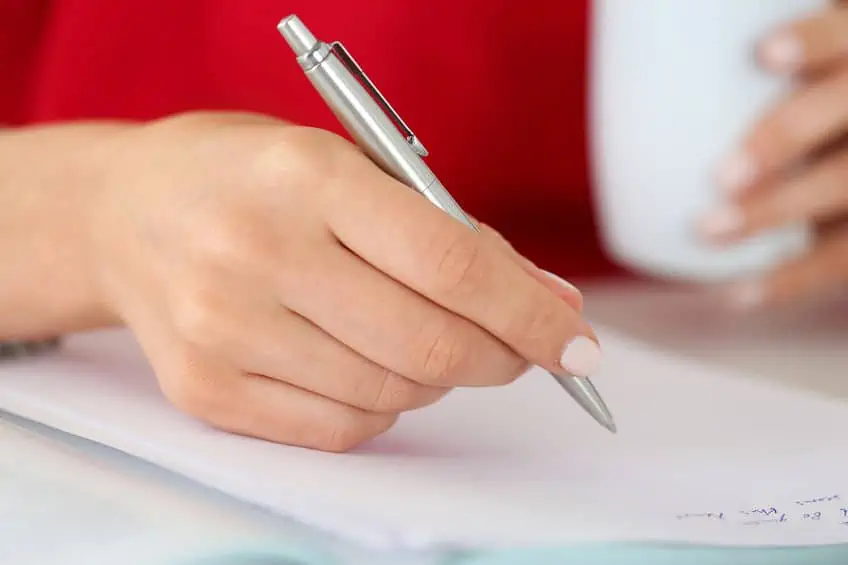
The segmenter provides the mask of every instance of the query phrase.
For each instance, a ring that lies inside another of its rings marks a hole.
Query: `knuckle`
[[[282,188],[307,185],[314,186],[317,179],[332,176],[332,172],[339,168],[338,157],[345,154],[347,145],[339,135],[316,128],[302,127],[291,127],[285,129],[279,136],[267,144],[255,157],[250,171],[253,181],[262,187],[276,191]],[[322,175],[316,175],[316,171],[320,171]]]
[[[202,230],[201,240],[198,244],[202,260],[209,265],[231,268],[244,263],[247,256],[254,247],[249,237],[245,237],[244,230],[237,226],[231,217],[224,221],[211,222],[209,229]]]
[[[505,341],[510,344],[520,344],[525,348],[532,350],[538,350],[540,346],[550,341],[552,335],[561,335],[562,322],[560,312],[557,304],[550,304],[543,300],[533,300],[525,308],[517,309],[511,318],[506,323],[504,330]]]
[[[441,248],[438,254],[438,261],[435,274],[437,291],[461,297],[474,292],[486,278],[485,258],[481,241],[470,232],[466,233],[463,231],[458,233],[445,243],[441,244]]]
[[[160,380],[160,387],[163,394],[172,405],[189,415],[211,423],[213,419],[223,413],[222,398],[218,393],[216,386],[207,379],[197,377],[188,371],[174,373]]]
[[[421,405],[426,389],[422,386],[387,370],[383,375],[376,395],[369,407],[370,411],[381,413],[396,413],[411,410]]]
[[[324,422],[318,426],[317,435],[313,446],[320,450],[335,453],[344,453],[356,447],[364,441],[370,438],[368,427],[364,421],[364,417],[350,415],[338,417],[334,420]]]
[[[314,165],[315,155],[310,151],[308,146],[301,143],[297,135],[284,134],[270,142],[257,152],[252,162],[249,172],[253,181],[266,188],[277,189],[295,182],[309,171],[310,167]]]
[[[211,270],[233,273],[244,272],[252,272],[265,267],[278,250],[275,244],[275,234],[264,220],[264,212],[253,206],[248,206],[242,209],[236,206],[229,206],[222,211],[204,215],[202,225],[193,227],[190,233],[191,242],[189,248],[194,262]]]
[[[422,373],[423,379],[426,383],[437,386],[450,386],[456,384],[460,377],[468,357],[469,347],[464,332],[460,331],[455,324],[448,324],[430,338],[425,349],[425,353],[422,364]]]
[[[173,324],[180,336],[194,345],[206,348],[226,347],[225,326],[222,319],[221,309],[214,297],[214,293],[207,289],[200,288],[189,292],[178,299],[172,309]]]

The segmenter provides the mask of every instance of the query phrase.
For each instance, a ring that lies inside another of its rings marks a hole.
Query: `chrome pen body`
[[[293,51],[301,68],[316,90],[345,129],[368,156],[385,172],[421,194],[434,205],[475,231],[479,231],[478,226],[462,209],[422,159],[428,154],[425,148],[342,45],[338,42],[330,43],[320,42],[294,14],[283,19],[277,28]],[[551,374],[570,396],[599,423],[613,433],[616,429],[611,414],[595,388],[587,378]]]
[[[424,161],[427,151],[377,89],[363,86],[371,82],[340,43],[329,44],[317,40],[295,16],[289,16],[279,24],[279,30],[297,56],[297,61],[316,90],[342,125],[355,141],[381,169],[423,195],[433,204],[475,230],[479,229],[459,206]],[[408,135],[403,137],[402,130]]]

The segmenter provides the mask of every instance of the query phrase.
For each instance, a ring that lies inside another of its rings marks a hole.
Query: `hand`
[[[805,298],[822,297],[843,289],[848,283],[848,129],[848,7],[840,3],[821,13],[800,21],[793,22],[764,39],[759,51],[761,62],[768,71],[796,78],[800,86],[768,111],[744,139],[739,150],[724,166],[720,180],[730,199],[730,205],[707,216],[701,227],[706,235],[719,244],[731,243],[767,230],[795,224],[812,225],[815,244],[809,253],[789,261],[761,278],[733,284],[733,296],[738,303],[748,306],[783,303]]]
[[[172,118],[129,130],[100,155],[109,165],[98,181],[101,186],[92,215],[91,264],[109,307],[135,332],[168,399],[185,412],[224,430],[277,442],[329,451],[345,451],[389,429],[401,413],[434,403],[456,386],[501,386],[519,377],[531,362],[562,374],[565,367],[579,375],[593,371],[599,353],[592,330],[580,316],[581,298],[575,288],[556,282],[516,253],[488,227],[478,235],[385,174],[350,143],[329,133],[256,116],[195,114]]]

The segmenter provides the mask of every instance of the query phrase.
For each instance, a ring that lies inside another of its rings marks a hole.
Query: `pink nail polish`
[[[735,153],[725,160],[721,165],[718,172],[718,181],[724,191],[730,194],[738,194],[746,188],[754,181],[756,174],[756,166],[753,159],[748,155],[744,153]]]
[[[794,34],[787,32],[781,32],[767,39],[762,45],[760,51],[763,62],[769,69],[779,72],[792,72],[798,69],[803,62],[803,44]]]
[[[728,208],[720,209],[705,216],[700,223],[699,230],[706,238],[721,238],[731,235],[740,229],[744,223],[744,216],[737,208],[730,207]]]
[[[563,368],[576,376],[587,377],[596,372],[600,366],[601,356],[601,352],[598,344],[589,338],[584,336],[578,336],[567,345],[561,356],[560,363]]]

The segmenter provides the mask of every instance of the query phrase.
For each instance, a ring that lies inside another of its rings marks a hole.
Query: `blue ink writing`
[[[724,520],[725,516],[723,512],[718,513],[710,512],[704,513],[689,513],[685,514],[677,515],[677,520],[695,519],[699,518],[719,520]]]
[[[744,525],[758,526],[764,524],[778,523],[782,523],[787,521],[787,517],[785,513],[779,516],[778,518],[774,519],[758,520],[754,520],[743,522]]]
[[[768,508],[755,508],[749,511],[740,511],[740,513],[747,516],[760,514],[761,515],[767,516],[778,515],[778,510],[772,506]]]
[[[700,522],[709,521],[723,523],[722,527],[738,526],[763,527],[770,525],[777,527],[783,523],[807,524],[818,527],[848,526],[848,507],[845,503],[846,499],[839,494],[805,499],[800,499],[789,502],[790,506],[777,506],[759,505],[737,510],[729,509],[676,514],[677,520],[684,520]]]
[[[834,495],[806,500],[799,500],[795,501],[795,504],[801,506],[826,502],[831,502],[835,500],[841,500],[839,494]]]

